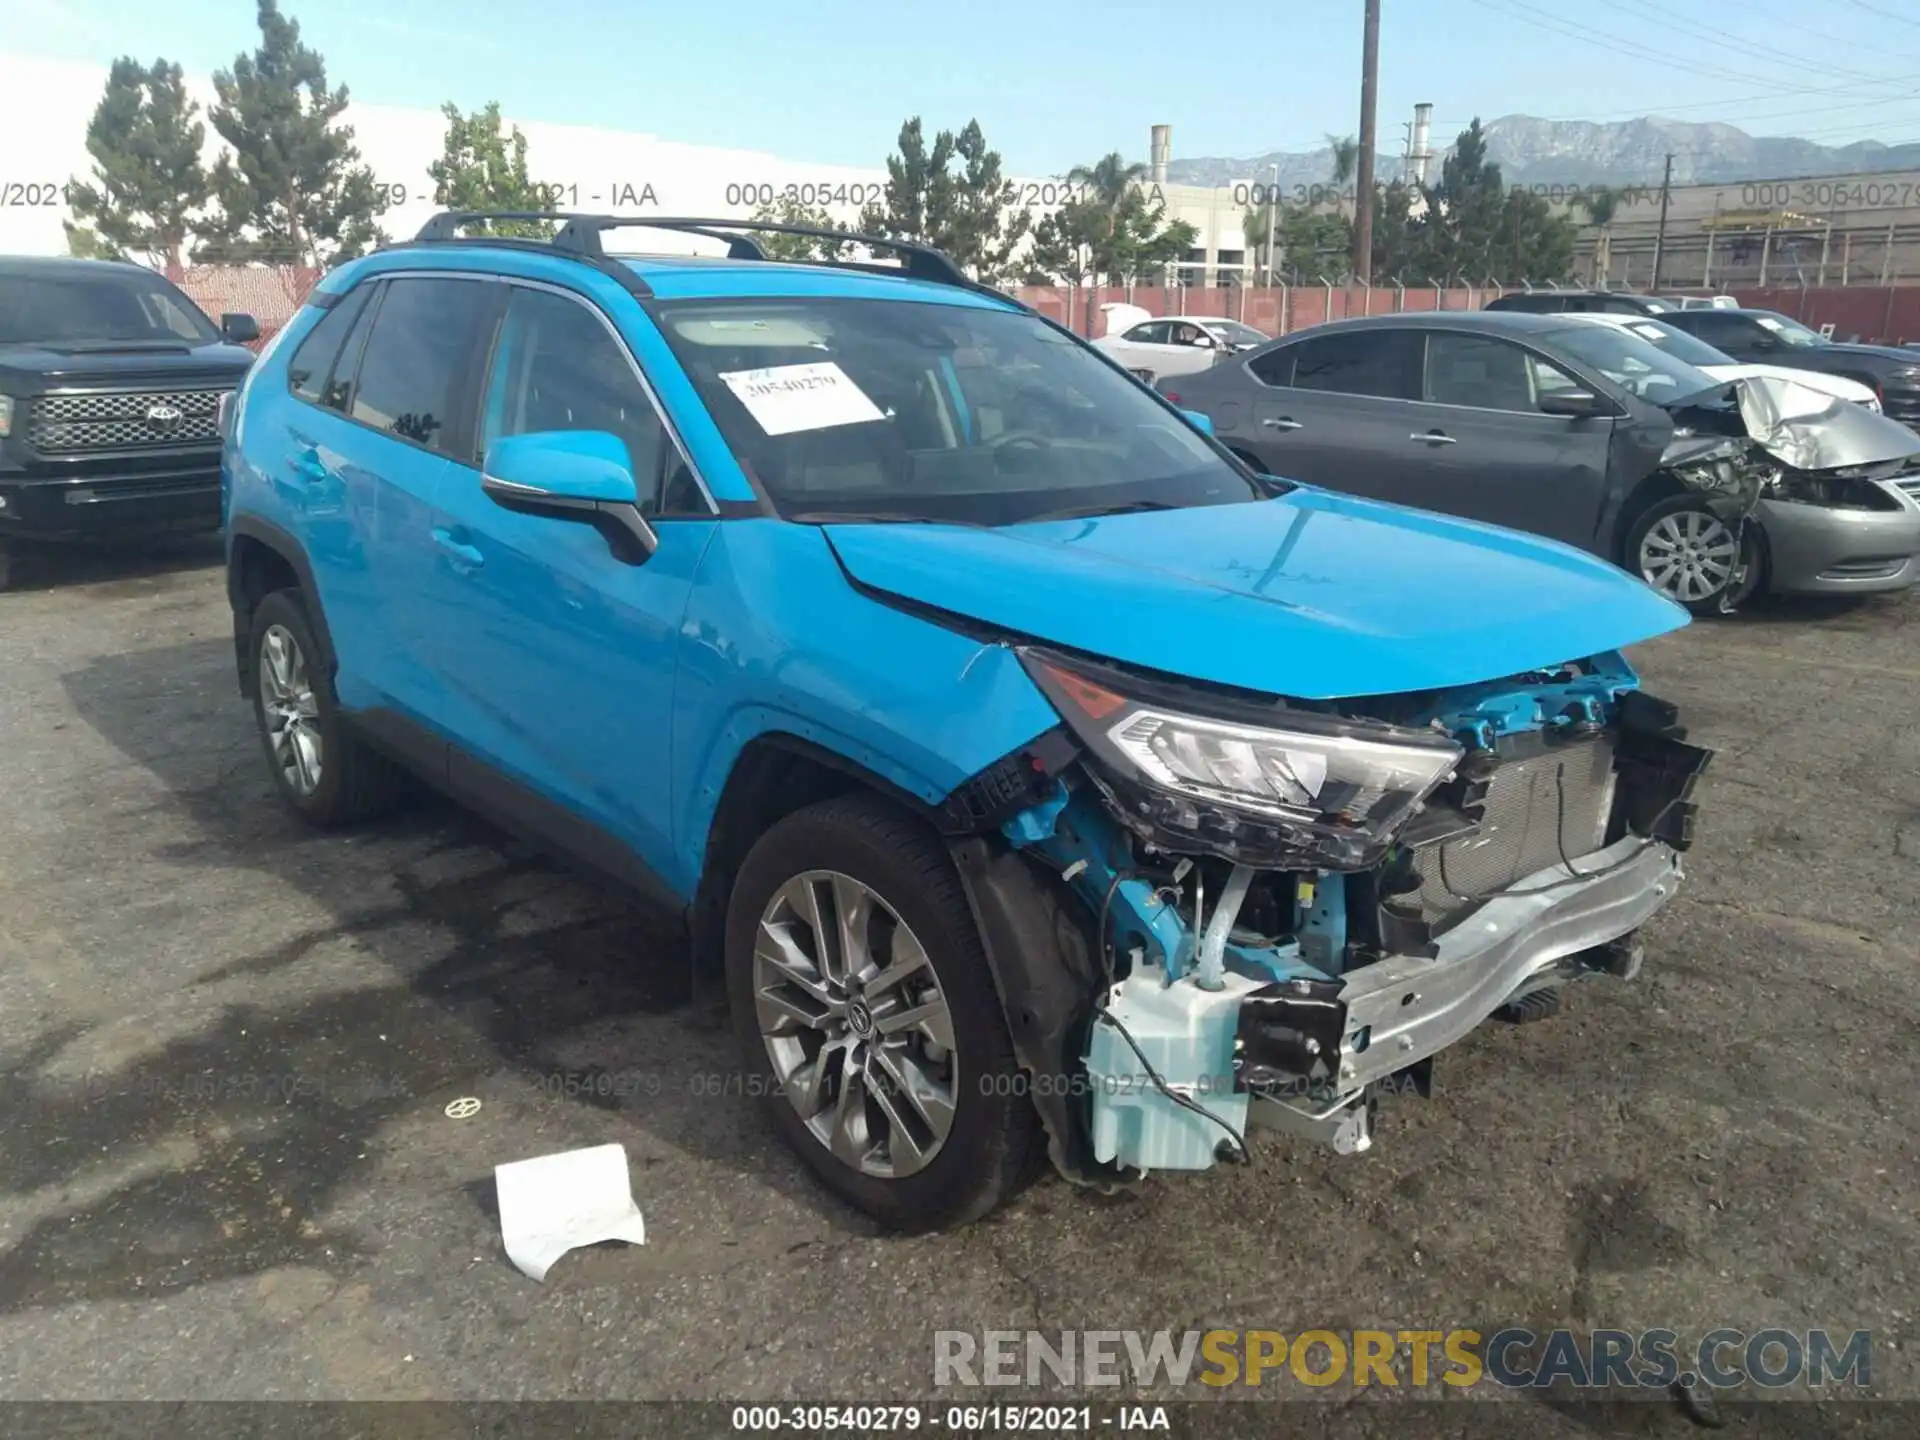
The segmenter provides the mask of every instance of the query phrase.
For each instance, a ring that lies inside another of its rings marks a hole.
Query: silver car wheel
[[[1704,511],[1686,510],[1662,517],[1648,529],[1639,546],[1639,569],[1646,582],[1660,592],[1679,601],[1700,603],[1729,588],[1736,575],[1740,550],[1733,532],[1718,518]]]
[[[869,886],[838,872],[821,870],[795,875],[772,895],[757,926],[753,963],[755,1014],[777,1082],[812,1136],[842,1162],[867,1175],[896,1180],[920,1171],[936,1157],[952,1129],[960,1074],[949,1006],[925,949],[893,908]]]
[[[262,636],[259,671],[262,711],[273,759],[287,785],[301,797],[310,797],[318,788],[323,774],[323,745],[317,704],[308,673],[306,659],[296,638],[286,627],[276,624],[269,627]]]

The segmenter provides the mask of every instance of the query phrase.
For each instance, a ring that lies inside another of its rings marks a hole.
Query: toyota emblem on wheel
[[[162,402],[151,406],[147,409],[144,419],[149,428],[159,433],[168,433],[176,429],[184,417],[182,411],[173,405]]]

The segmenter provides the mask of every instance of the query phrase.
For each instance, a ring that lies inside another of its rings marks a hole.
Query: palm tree
[[[1583,192],[1575,202],[1587,213],[1590,222],[1598,228],[1592,263],[1592,280],[1597,282],[1605,278],[1610,268],[1610,224],[1627,195],[1623,189],[1597,186]]]
[[[1100,212],[1104,221],[1104,244],[1097,248],[1100,258],[1095,261],[1099,267],[1110,269],[1119,258],[1115,253],[1115,238],[1121,222],[1121,213],[1129,201],[1135,186],[1149,173],[1146,165],[1136,162],[1130,163],[1118,152],[1110,152],[1092,165],[1078,165],[1069,170],[1066,178],[1070,185],[1081,187],[1087,192],[1087,201]]]
[[[1349,182],[1353,180],[1357,169],[1358,141],[1354,136],[1337,136],[1329,133],[1324,136],[1329,146],[1331,165],[1331,185],[1335,192],[1336,213],[1345,215],[1344,197],[1341,193]]]

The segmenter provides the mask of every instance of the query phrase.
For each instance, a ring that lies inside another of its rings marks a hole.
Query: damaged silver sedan
[[[1863,593],[1903,589],[1920,577],[1920,436],[1901,424],[1803,384],[1770,375],[1721,380],[1623,328],[1582,322],[1582,317],[1485,312],[1383,316],[1315,327],[1207,372],[1160,383],[1169,399],[1209,415],[1219,438],[1248,462],[1278,476],[1544,534],[1613,560],[1697,615],[1725,613],[1756,593]]]

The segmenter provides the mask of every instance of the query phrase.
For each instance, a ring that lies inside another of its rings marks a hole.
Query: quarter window
[[[349,410],[354,420],[437,452],[465,459],[458,439],[467,377],[490,313],[491,286],[487,282],[436,278],[400,278],[390,281],[369,335]]]

